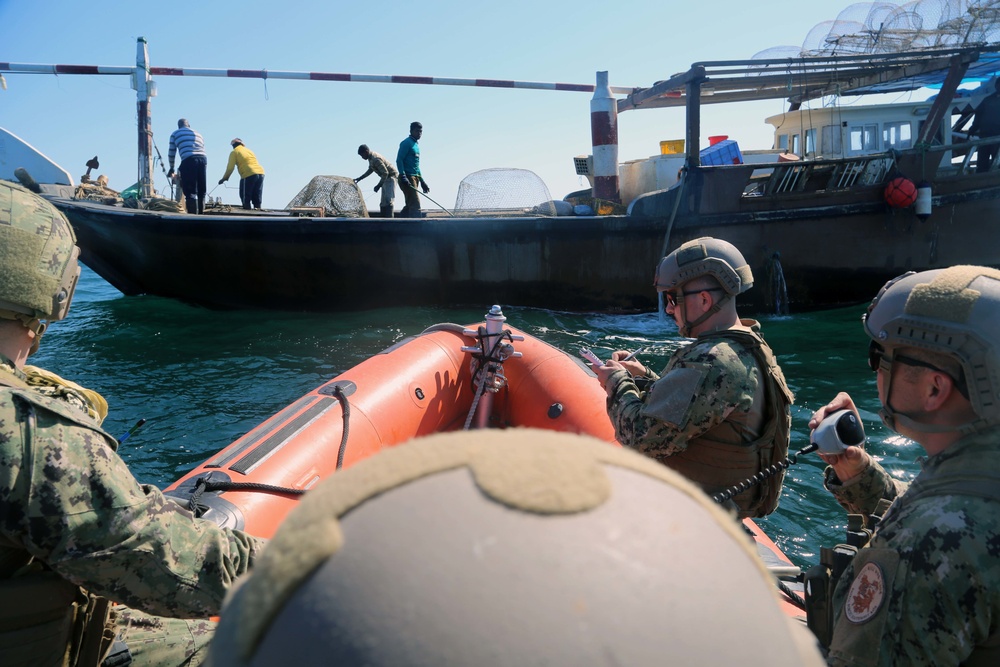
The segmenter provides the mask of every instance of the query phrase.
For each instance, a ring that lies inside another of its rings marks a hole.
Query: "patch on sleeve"
[[[693,398],[699,391],[704,381],[707,369],[704,365],[693,365],[689,367],[675,368],[655,382],[652,386],[645,406],[642,411],[643,415],[653,417],[682,428],[688,420]]]
[[[886,598],[886,588],[885,579],[881,567],[873,562],[869,562],[859,572],[852,583],[846,598],[844,611],[847,619],[853,623],[860,624],[865,623],[876,615]]]

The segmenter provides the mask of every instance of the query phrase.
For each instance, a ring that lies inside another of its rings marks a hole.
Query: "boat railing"
[[[771,196],[820,190],[838,190],[880,184],[895,165],[895,158],[891,153],[834,160],[815,160],[796,162],[762,164],[751,173],[749,185],[744,192],[744,196]]]

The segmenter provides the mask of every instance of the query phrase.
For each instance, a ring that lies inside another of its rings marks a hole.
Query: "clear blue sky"
[[[694,61],[746,58],[775,45],[801,45],[813,25],[835,18],[844,5],[793,0],[714,0],[692,3],[619,0],[607,3],[509,0],[501,3],[439,2],[316,2],[274,1],[138,3],[0,0],[0,62],[124,66],[134,65],[137,37],[146,37],[153,66],[340,72],[344,73],[502,79],[593,84],[597,70],[607,70],[612,86],[646,86],[684,70]],[[158,77],[158,96],[151,102],[154,142],[166,160],[168,139],[179,117],[186,117],[207,142],[210,191],[224,172],[231,137],[240,136],[266,169],[264,207],[282,208],[316,174],[359,176],[366,167],[355,151],[361,142],[392,159],[412,120],[423,122],[422,167],[437,201],[451,208],[461,178],[482,168],[511,167],[535,171],[555,199],[587,185],[573,170],[572,156],[590,153],[590,93],[364,83],[180,77]],[[136,96],[126,76],[6,74],[7,90],[0,90],[0,125],[32,144],[78,178],[96,153],[112,187],[121,191],[136,180]],[[684,137],[683,109],[630,111],[619,116],[620,162],[659,153],[659,140]],[[762,119],[786,108],[777,100],[739,108],[705,107],[702,122],[703,135],[728,134],[745,148],[770,148],[771,130]],[[230,203],[238,202],[235,177],[212,193]],[[379,204],[372,177],[361,183],[370,209]],[[166,191],[167,180],[157,163],[155,188]]]

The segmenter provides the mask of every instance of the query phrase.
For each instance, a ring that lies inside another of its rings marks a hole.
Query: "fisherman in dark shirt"
[[[995,92],[984,98],[976,108],[974,120],[969,130],[969,134],[979,137],[992,137],[1000,135],[1000,78],[994,82]],[[1000,148],[1000,143],[979,145],[976,166],[977,173],[990,171]]]

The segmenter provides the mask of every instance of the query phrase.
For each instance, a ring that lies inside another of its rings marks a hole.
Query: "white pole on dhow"
[[[136,66],[133,76],[133,87],[137,92],[138,157],[138,179],[142,197],[152,197],[154,193],[152,180],[153,168],[151,116],[149,106],[150,99],[155,95],[155,86],[151,78],[150,73],[147,42],[143,37],[138,37],[137,42],[137,55]]]
[[[617,103],[608,84],[608,71],[598,71],[596,84],[590,104],[594,178],[593,195],[595,199],[620,203],[618,163]]]

